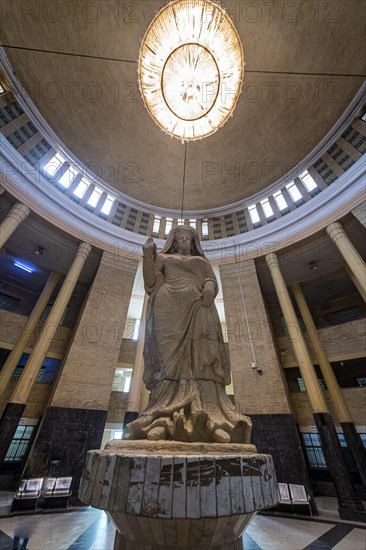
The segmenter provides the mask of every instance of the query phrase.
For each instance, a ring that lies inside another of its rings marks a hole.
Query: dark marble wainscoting
[[[11,442],[13,438],[25,408],[25,404],[15,403],[8,403],[5,408],[0,420],[0,466],[1,466],[9,448]]]
[[[354,423],[348,422],[344,422],[340,424],[347,444],[352,453],[359,474],[362,482],[363,487],[362,496],[366,501],[366,452],[364,447],[360,436],[357,432]]]
[[[312,487],[307,468],[297,427],[293,415],[289,414],[249,414],[253,424],[252,437],[251,442],[256,446],[259,453],[267,453],[272,455],[278,482],[289,483],[304,485],[308,494],[312,495],[311,502],[313,513],[317,513]]]
[[[73,476],[71,501],[77,503],[77,493],[87,451],[100,448],[107,415],[107,410],[97,410],[55,407],[49,407],[42,420],[34,443],[28,458],[23,476],[24,478],[37,477],[52,477]]]
[[[327,413],[314,413],[314,418],[322,445],[325,460],[334,484],[337,496],[339,507],[339,513],[341,518],[355,521],[366,521],[366,513],[352,483],[350,473],[346,465],[331,414]]]

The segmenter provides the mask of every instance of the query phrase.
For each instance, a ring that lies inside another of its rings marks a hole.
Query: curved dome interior
[[[362,84],[365,72],[364,57],[365,29],[360,15],[362,0],[322,4],[303,2],[277,2],[271,7],[268,2],[250,2],[226,1],[225,6],[232,17],[243,43],[245,59],[244,87],[233,117],[216,133],[201,141],[188,143],[186,164],[184,206],[186,210],[206,210],[246,199],[261,191],[303,160],[334,125]],[[181,206],[184,162],[184,145],[161,131],[145,109],[137,84],[137,64],[140,42],[155,12],[167,3],[160,0],[141,0],[129,3],[117,3],[104,7],[103,3],[79,2],[72,7],[63,2],[53,3],[45,11],[39,4],[35,13],[23,12],[24,6],[21,2],[5,15],[2,40],[15,73],[45,120],[72,154],[111,186],[137,200],[163,208],[178,210]]]

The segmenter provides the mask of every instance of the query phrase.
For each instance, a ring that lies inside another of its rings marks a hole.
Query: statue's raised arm
[[[220,322],[214,302],[218,287],[215,275],[201,247],[197,231],[189,226],[178,226],[172,229],[162,250],[158,255],[154,240],[150,237],[143,246],[143,272],[145,287],[149,297],[145,335],[144,358],[145,363],[144,381],[151,394],[150,404],[135,421],[127,426],[127,439],[137,439],[218,442],[248,443],[250,439],[251,423],[249,418],[238,413],[225,391],[225,386],[230,384],[230,371],[227,351],[223,339]]]

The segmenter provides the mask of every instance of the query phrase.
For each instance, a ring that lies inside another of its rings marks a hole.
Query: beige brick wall
[[[366,319],[360,319],[331,327],[323,328],[318,331],[320,339],[330,361],[338,361],[366,356]],[[288,336],[276,337],[276,342],[277,348],[281,355],[281,360],[284,368],[296,367],[298,364],[294,355],[290,339]],[[307,346],[314,364],[319,363],[309,337],[306,333],[304,335]]]
[[[347,388],[341,390],[350,413],[352,422],[357,425],[366,426],[366,388]],[[299,392],[297,393],[291,393],[290,398],[297,424],[298,423],[302,428],[312,426],[315,424],[310,405],[306,393]],[[331,412],[335,424],[339,424],[339,420],[334,405],[330,399],[328,391],[324,391],[324,395],[330,412]]]
[[[228,342],[234,389],[235,401],[238,408],[248,414],[290,413],[286,386],[276,353],[269,323],[257,276],[254,260],[247,260],[234,264],[220,265],[220,273],[223,291],[225,313],[228,330]],[[250,329],[251,339],[249,336],[239,284],[236,264],[238,267]],[[250,343],[252,339],[257,365],[263,369],[262,375],[252,368],[253,356]]]
[[[28,320],[28,317],[13,313],[5,310],[1,310],[0,317],[0,346],[5,348],[12,349],[20,336]],[[71,329],[63,326],[59,326],[49,347],[48,354],[55,354],[62,357],[66,350],[71,334]],[[32,349],[44,325],[44,322],[39,322],[36,327],[35,333],[30,338],[25,350],[28,354]]]
[[[105,251],[102,256],[101,262],[72,341],[56,388],[51,403],[52,407],[85,408],[99,410],[107,410],[110,397],[115,370],[120,350],[125,323],[133,285],[139,261],[123,256],[122,252],[117,256]]]

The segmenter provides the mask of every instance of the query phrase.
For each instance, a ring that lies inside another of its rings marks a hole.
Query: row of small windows
[[[86,192],[92,184],[86,177],[81,177],[79,182],[78,180],[81,174],[73,165],[67,165],[66,171],[63,171],[62,175],[58,175],[62,172],[61,168],[67,163],[60,153],[56,153],[46,164],[43,169],[44,174],[49,180],[53,181],[65,189],[69,189],[72,184],[75,183],[75,187],[72,192],[75,197],[80,200],[84,197]],[[94,185],[92,191],[86,202],[86,208],[94,210],[101,199],[103,200],[100,210],[100,214],[108,216],[116,199],[110,195],[105,196],[104,201],[102,198],[103,193],[102,189]]]
[[[301,433],[306,455],[309,463],[310,468],[319,469],[327,469],[320,438],[317,433]],[[352,454],[349,449],[343,433],[338,433],[338,438],[343,451],[345,460],[348,467],[351,471],[357,471],[357,469],[353,459]],[[360,433],[359,435],[364,447],[366,447],[366,434]]]
[[[83,177],[75,166],[70,165],[60,153],[56,153],[43,168],[43,175],[63,191],[68,190],[68,196],[77,203],[82,203],[87,210],[94,211],[97,207],[97,214],[102,218],[107,219],[115,202],[115,198],[105,192],[99,187],[93,184],[87,177]],[[249,206],[247,213],[255,229],[278,218],[274,211],[275,205],[282,217],[293,209],[293,205],[300,206],[311,196],[318,194],[321,190],[309,172],[306,170],[282,189],[277,191],[270,197],[265,198],[258,203]],[[231,236],[249,231],[245,211],[241,211],[223,216],[221,226],[221,218],[212,218],[213,239]],[[136,224],[138,211],[131,207],[128,218],[123,226],[127,229],[144,235],[148,234],[148,225],[150,214],[143,213],[140,222]],[[38,131],[30,121],[6,138],[16,149]],[[349,126],[342,136],[346,140],[362,154],[366,153],[366,138],[355,128]],[[356,162],[335,143],[327,152],[344,171],[348,169]],[[33,166],[50,150],[51,146],[44,139],[24,155],[27,161]],[[0,120],[4,125],[21,115],[23,111],[16,100],[0,109]],[[337,176],[322,158],[312,166],[328,186],[336,180]],[[172,218],[166,218],[154,215],[152,233],[156,235],[161,235],[161,223],[165,221],[164,236],[168,234],[175,222]],[[111,222],[120,227],[126,206],[119,202]],[[200,220],[201,235],[204,240],[209,237],[209,220]],[[189,224],[193,227],[198,228],[196,219],[190,219]],[[7,92],[0,83],[0,95]],[[359,118],[366,123],[366,112]],[[187,220],[178,219],[178,224],[187,223]],[[307,194],[306,198],[303,193],[305,188]],[[234,225],[235,217],[238,223]]]
[[[295,205],[299,205],[300,202],[304,202],[304,198],[294,180],[285,186],[291,198]],[[318,189],[318,186],[308,171],[304,171],[299,177],[299,178],[309,193],[313,192]],[[285,213],[285,211],[290,211],[289,207],[281,190],[277,190],[273,195],[276,204],[281,213]],[[271,221],[275,219],[275,215],[271,206],[269,198],[266,198],[259,202],[267,221]],[[261,224],[261,220],[256,203],[247,208],[248,209],[251,221],[255,227]]]

